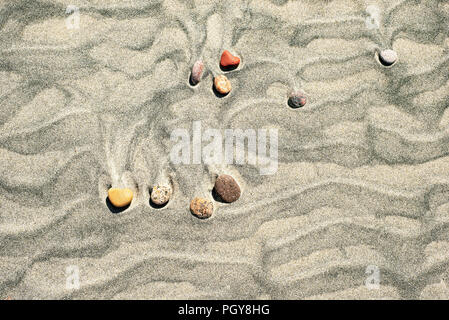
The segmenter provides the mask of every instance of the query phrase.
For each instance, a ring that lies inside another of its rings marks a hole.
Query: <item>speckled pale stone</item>
[[[382,64],[386,66],[390,66],[394,64],[397,61],[398,57],[396,52],[390,49],[385,49],[387,50],[382,50],[379,54],[379,59]]]
[[[192,68],[191,77],[191,81],[193,85],[194,85],[198,84],[201,80],[204,68],[204,65],[202,61],[196,61]]]
[[[166,185],[158,185],[153,187],[151,194],[151,200],[154,204],[159,205],[163,205],[167,203],[170,199],[172,192],[172,190],[170,186]]]
[[[222,94],[226,94],[230,92],[232,88],[231,84],[227,77],[223,75],[219,75],[214,78],[214,84],[215,88],[218,92]]]
[[[195,197],[191,202],[190,205],[190,209],[193,215],[194,215],[201,219],[206,219],[210,217],[212,215],[213,211],[213,203],[207,199]]]
[[[130,204],[133,198],[133,191],[127,188],[122,189],[120,188],[112,188],[108,190],[108,198],[111,203],[116,207],[124,207]]]

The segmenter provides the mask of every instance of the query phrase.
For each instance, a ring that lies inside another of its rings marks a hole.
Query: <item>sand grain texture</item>
[[[178,1],[174,0],[132,1],[13,0],[0,3],[0,297],[16,299],[259,299],[336,299],[347,298],[378,299],[448,299],[449,251],[449,14],[449,1],[354,1],[350,0],[252,1]],[[203,128],[277,128],[279,132],[279,168],[275,174],[263,176],[251,165],[173,165],[169,160],[171,131],[178,128],[191,129],[192,121],[201,121]],[[210,199],[216,174],[229,174],[238,180],[243,194],[235,204],[216,203],[213,218],[200,221],[189,213],[189,200],[197,196]],[[226,48],[242,59],[238,69],[225,73],[232,83],[232,94],[218,98],[213,91],[213,78],[220,74],[219,57]],[[116,212],[105,203],[109,187],[130,188],[135,196],[129,208]],[[164,208],[156,209],[149,204],[150,188],[161,181],[173,185],[172,199]],[[385,69],[376,59],[376,51],[390,48],[398,53],[398,63]],[[307,92],[307,105],[299,109],[289,108],[286,94],[293,89]],[[66,6],[74,4],[80,8],[80,29],[66,29]],[[374,291],[366,289],[366,267],[376,265],[381,273],[380,287]],[[66,289],[67,266],[80,268],[80,290]],[[201,82],[194,87],[188,83],[192,65],[200,59],[205,66]],[[381,20],[378,30],[366,27],[368,5],[379,7]]]

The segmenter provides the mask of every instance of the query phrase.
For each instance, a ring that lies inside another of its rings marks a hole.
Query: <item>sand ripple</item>
[[[335,299],[417,299],[448,298],[447,278],[449,270],[449,145],[448,6],[446,1],[215,1],[202,0],[112,1],[79,1],[80,29],[68,30],[65,23],[68,0],[24,1],[0,3],[0,287],[0,296],[31,299],[54,298],[131,299],[135,298],[180,299],[214,298]],[[177,128],[191,128],[192,121],[202,121],[203,128],[277,128],[279,132],[279,169],[273,176],[261,176],[253,166],[205,165],[177,166],[169,163],[170,133]],[[203,222],[189,215],[188,204],[193,196],[209,196],[217,173],[231,173],[242,186],[242,198],[233,205],[218,204],[214,218]],[[225,98],[217,98],[212,91],[212,77],[221,73],[217,62],[223,49],[230,49],[242,58],[241,67],[228,75],[234,90]],[[121,213],[112,213],[104,201],[110,185],[130,187],[136,195],[132,205]],[[149,188],[163,179],[174,184],[174,198],[165,209],[153,209],[149,203]],[[305,108],[293,110],[287,106],[287,90],[302,87],[311,98]],[[382,48],[394,48],[400,59],[393,68],[383,68],[374,56]],[[196,60],[203,59],[206,71],[202,83],[192,88],[188,82],[190,68]],[[66,289],[66,267],[75,265],[80,269],[80,290]],[[369,3],[380,8],[382,20],[378,31],[366,27]],[[379,288],[370,291],[365,285],[367,267],[374,265],[381,271]]]

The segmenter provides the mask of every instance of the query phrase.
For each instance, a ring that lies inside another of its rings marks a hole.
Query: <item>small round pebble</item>
[[[198,84],[201,80],[204,68],[204,65],[202,61],[196,61],[192,68],[191,77],[191,83],[194,85]]]
[[[195,197],[191,202],[190,205],[190,209],[193,215],[194,215],[201,219],[206,219],[210,217],[212,215],[213,211],[213,203],[207,199]]]
[[[108,198],[111,203],[116,207],[121,208],[119,207],[124,207],[130,204],[133,198],[133,191],[127,188],[122,189],[120,188],[112,188],[108,190]]]
[[[232,176],[223,174],[218,177],[215,183],[214,189],[219,197],[225,202],[230,203],[235,201],[239,199],[241,192],[240,187]]]
[[[214,84],[215,88],[219,93],[224,95],[229,93],[231,90],[232,89],[231,84],[227,77],[223,75],[219,75],[214,78]]]
[[[379,60],[382,64],[386,66],[390,66],[394,64],[397,60],[398,57],[396,52],[390,49],[385,49],[387,50],[382,50],[379,54]]]
[[[153,187],[151,194],[151,200],[154,204],[158,205],[162,205],[166,204],[169,200],[171,196],[172,190],[170,186],[166,185],[157,185]]]
[[[299,108],[304,106],[307,102],[307,98],[304,93],[300,90],[296,91],[293,91],[289,94],[288,101],[289,106],[293,108]]]

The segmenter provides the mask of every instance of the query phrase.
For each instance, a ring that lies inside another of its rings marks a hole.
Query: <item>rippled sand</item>
[[[34,1],[2,0],[0,11],[0,298],[25,299],[222,299],[342,299],[402,299],[449,298],[449,114],[448,1],[389,1],[315,0],[289,1],[61,0]],[[279,168],[275,175],[260,175],[257,167],[246,165],[173,165],[169,160],[171,132],[177,128],[191,129],[192,121],[201,121],[203,128],[277,128],[279,132]],[[189,200],[198,195],[212,199],[211,191],[217,173],[234,175],[242,189],[242,197],[234,204],[215,203],[216,211],[210,220],[198,220],[189,213]],[[212,91],[212,76],[223,73],[217,64],[222,50],[229,49],[243,59],[238,69],[227,74],[234,90],[222,99]],[[105,203],[109,186],[130,187],[135,195],[132,205],[118,214]],[[149,206],[149,188],[162,181],[173,183],[174,197],[164,209]],[[292,88],[303,88],[310,98],[304,109],[289,108],[286,93]],[[389,69],[379,64],[374,53],[388,47],[398,52],[399,62]],[[189,86],[190,68],[198,58],[204,61],[206,72],[200,85]],[[80,9],[80,29],[66,29],[66,6],[74,4]],[[367,7],[375,5],[381,11],[380,29],[367,28]],[[67,267],[77,266],[80,277],[80,290],[67,288]],[[374,265],[380,272],[379,288],[366,287],[367,268]]]

